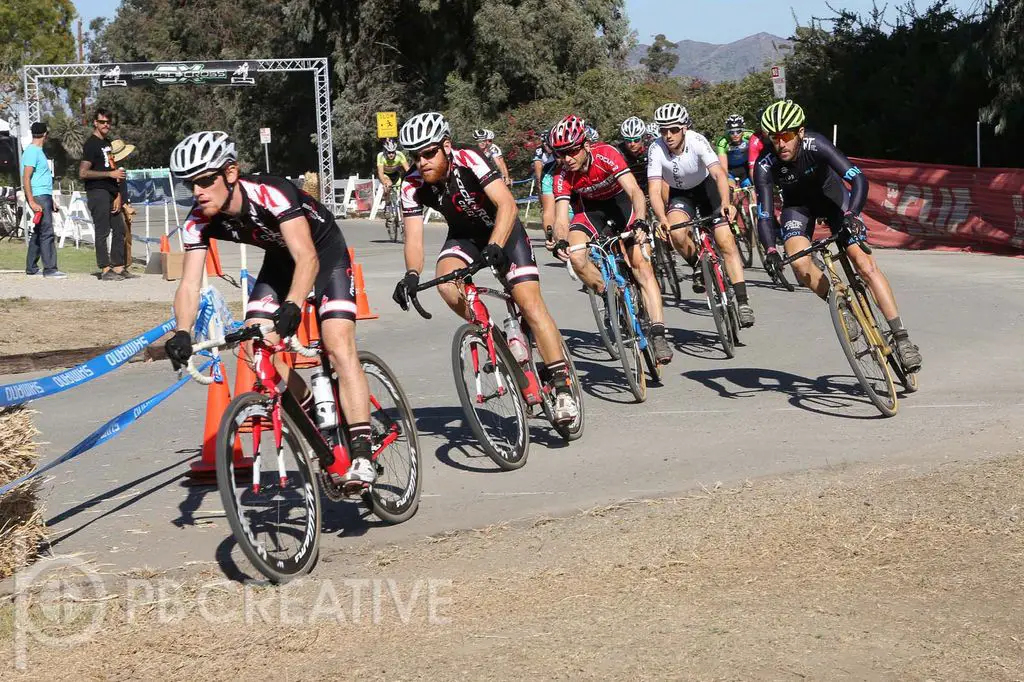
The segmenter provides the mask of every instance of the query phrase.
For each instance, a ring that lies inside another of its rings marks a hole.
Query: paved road
[[[993,449],[1020,448],[1024,376],[1020,355],[1024,318],[1024,268],[1018,259],[951,253],[879,252],[879,259],[903,304],[903,316],[925,356],[920,392],[903,400],[899,416],[885,420],[853,388],[854,380],[835,338],[826,307],[808,292],[787,293],[765,286],[763,271],[751,271],[751,298],[758,320],[735,359],[726,360],[714,342],[712,321],[702,301],[691,299],[667,310],[667,322],[677,350],[663,387],[650,389],[648,403],[632,405],[619,370],[599,348],[588,303],[563,271],[539,248],[547,300],[573,351],[586,393],[587,433],[567,448],[538,425],[528,465],[516,472],[501,473],[474,447],[462,421],[449,364],[450,335],[458,323],[435,296],[424,297],[436,317],[430,322],[396,309],[389,293],[404,270],[399,247],[382,241],[380,224],[350,221],[343,227],[365,270],[370,303],[381,319],[360,323],[359,340],[393,365],[415,407],[424,448],[424,496],[419,514],[404,525],[386,528],[361,519],[354,504],[330,512],[340,531],[324,536],[324,555],[464,528],[536,516],[561,514],[629,497],[670,495],[710,485],[857,462],[921,462],[978,457]],[[204,410],[204,389],[191,384],[122,436],[56,470],[46,489],[46,509],[58,553],[84,552],[115,569],[177,567],[189,562],[223,562],[232,545],[215,488],[186,487],[182,477],[196,451]],[[92,385],[37,403],[45,460],[61,453],[111,415],[158,391],[174,378],[167,363],[130,366]],[[444,231],[428,229],[428,252],[438,252]]]

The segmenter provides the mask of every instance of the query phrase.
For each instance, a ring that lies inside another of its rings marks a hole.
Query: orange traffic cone
[[[170,245],[169,240],[166,234],[165,234],[160,237],[160,246],[159,253],[170,253]]]
[[[353,273],[355,280],[357,312],[356,320],[372,319],[376,319],[380,316],[375,313],[371,312],[366,294],[362,268],[361,264],[353,264]]]
[[[208,276],[223,277],[224,274],[222,269],[216,240],[210,238],[209,243],[209,249],[206,261],[206,270]]]
[[[316,311],[313,305],[307,301],[303,307],[303,312],[301,322],[297,333],[298,341],[303,345],[309,347],[312,343],[320,340],[319,328],[316,315]],[[294,353],[294,363],[292,366],[297,369],[316,367],[320,365],[320,359],[316,356],[309,358]]]
[[[354,248],[352,247],[347,247],[347,250],[349,258],[350,264],[354,265],[356,261],[355,257]]]
[[[237,396],[254,390],[256,382],[256,378],[253,370],[250,364],[251,359],[245,350],[245,346],[240,346],[237,362],[236,377],[234,388],[234,395]],[[250,433],[252,429],[251,424],[251,420],[247,420],[239,429],[239,433]]]
[[[201,461],[191,463],[189,475],[192,479],[205,481],[216,475],[216,446],[220,422],[231,398],[227,383],[227,377],[221,365],[222,379],[209,385],[201,457]],[[241,447],[240,440],[236,438],[233,455],[236,468],[252,467],[252,459],[244,457]]]

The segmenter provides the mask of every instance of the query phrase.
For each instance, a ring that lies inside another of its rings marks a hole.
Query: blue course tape
[[[173,329],[176,323],[173,318],[161,325],[105,353],[68,370],[43,378],[0,386],[0,408],[29,401],[56,394],[107,374],[124,364],[132,357]]]
[[[0,488],[0,497],[20,485],[73,458],[104,443],[118,435],[123,430],[146,414],[189,381],[191,377],[186,375],[167,388],[148,399],[123,412],[107,422],[63,455],[43,466],[7,484]],[[206,370],[213,361],[211,359],[199,368],[201,372]]]

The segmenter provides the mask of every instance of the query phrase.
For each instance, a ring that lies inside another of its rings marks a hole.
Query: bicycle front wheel
[[[487,338],[478,325],[464,324],[456,331],[452,348],[452,361],[457,390],[466,420],[483,451],[503,470],[516,470],[526,463],[529,445],[527,412],[512,366],[514,359],[507,356],[505,345],[495,342],[495,362],[489,358]]]
[[[387,523],[396,524],[406,521],[417,512],[420,499],[422,471],[420,450],[414,414],[408,399],[393,372],[378,356],[367,351],[359,351],[359,359],[370,389],[370,420],[377,479],[363,499],[376,516]]]
[[[843,287],[841,295],[836,293],[837,286],[833,285],[829,292],[828,299],[833,325],[847,359],[858,381],[870,400],[883,415],[888,417],[895,415],[898,409],[897,397],[892,376],[889,371],[887,362],[880,348],[874,345],[870,340],[869,334],[854,311],[853,306],[860,306],[852,297],[849,287]]]
[[[254,391],[237,395],[226,408],[218,430],[216,448],[216,467],[217,483],[226,517],[235,539],[247,558],[260,573],[274,583],[283,583],[309,572],[317,561],[322,517],[318,484],[311,463],[316,458],[296,424],[283,408],[280,413],[283,424],[280,452],[275,447],[272,420],[273,400]],[[252,468],[236,471],[235,461],[242,453],[254,457]],[[254,423],[252,433],[240,435],[239,430],[248,419]]]
[[[727,358],[733,358],[735,353],[733,340],[729,326],[727,307],[723,280],[718,275],[710,255],[705,254],[701,259],[701,266],[705,284],[708,305],[711,311],[720,340]]]
[[[628,310],[622,290],[616,286],[609,286],[606,290],[606,299],[619,359],[624,370],[629,388],[637,402],[644,402],[646,398],[646,376],[643,370],[639,343],[635,331],[633,313]]]
[[[732,224],[732,229],[737,246],[744,268],[751,268],[753,261],[752,243],[749,237],[751,233],[749,226],[745,231],[740,225],[740,222],[736,222]]]
[[[605,320],[610,320],[610,317],[606,315],[605,296],[596,293],[587,286],[587,290],[598,331],[601,341],[613,360],[618,360],[618,350],[613,338],[613,333],[609,327],[610,321],[607,325]]]

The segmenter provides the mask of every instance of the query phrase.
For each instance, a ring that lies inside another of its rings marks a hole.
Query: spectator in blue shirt
[[[53,215],[55,208],[52,195],[53,177],[43,147],[47,139],[47,125],[41,121],[31,125],[32,142],[24,151],[21,161],[21,171],[25,196],[32,214],[33,224],[32,235],[28,245],[26,271],[28,275],[39,275],[38,263],[42,260],[44,277],[62,279],[68,275],[58,270],[53,222]]]

